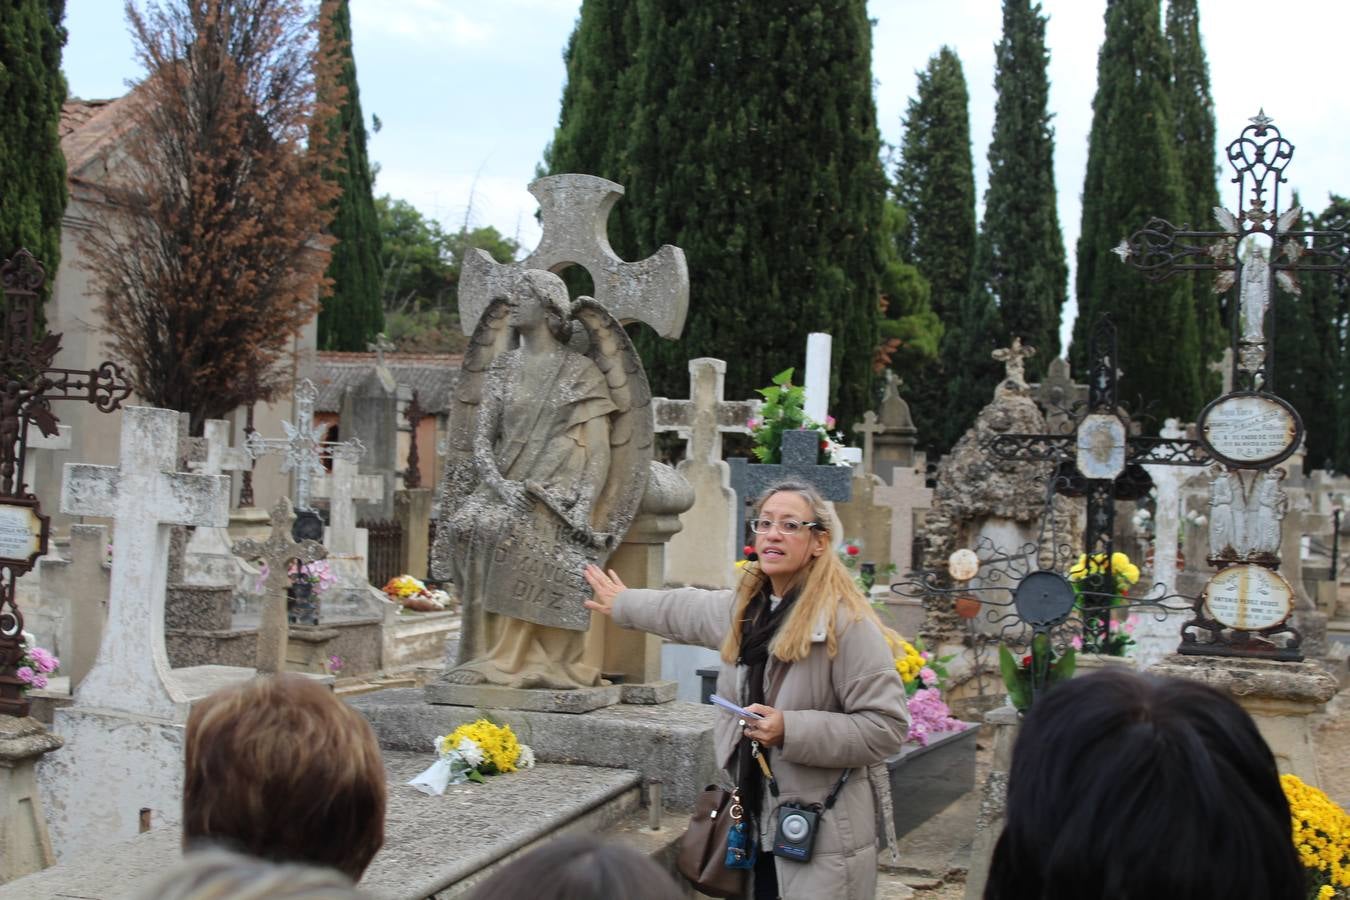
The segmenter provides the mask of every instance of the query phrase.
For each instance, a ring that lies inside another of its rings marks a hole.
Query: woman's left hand
[[[746,719],[745,735],[765,746],[774,747],[781,746],[784,736],[784,717],[781,711],[762,704],[752,704],[744,708],[750,711],[758,713],[765,718],[758,720]]]

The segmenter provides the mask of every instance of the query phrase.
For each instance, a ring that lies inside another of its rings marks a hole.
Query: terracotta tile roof
[[[385,363],[397,383],[417,392],[420,405],[430,414],[447,414],[449,407],[450,393],[457,381],[463,358],[461,354],[401,353],[385,353]],[[322,351],[317,354],[314,379],[318,392],[316,412],[339,413],[345,389],[357,384],[371,373],[377,360],[374,353]]]
[[[63,153],[66,158],[68,174],[73,177],[98,156],[108,143],[123,134],[130,124],[125,112],[124,98],[97,100],[68,99],[63,105],[59,129]]]

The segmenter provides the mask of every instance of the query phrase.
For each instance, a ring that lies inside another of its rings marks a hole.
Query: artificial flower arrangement
[[[438,589],[429,589],[421,580],[405,574],[394,577],[384,586],[383,591],[390,599],[408,609],[421,612],[440,611],[450,607],[450,597],[445,591]]]
[[[1068,577],[1075,593],[1075,607],[1083,613],[1084,635],[1075,639],[1075,647],[1090,654],[1123,657],[1135,643],[1132,634],[1137,618],[1131,615],[1121,622],[1112,615],[1111,607],[1124,606],[1129,589],[1139,581],[1140,571],[1124,552],[1113,552],[1108,561],[1105,553],[1082,554],[1069,571]]]
[[[800,429],[815,430],[819,435],[820,443],[819,463],[827,465],[849,465],[843,454],[843,435],[839,432],[830,433],[835,424],[833,417],[828,417],[823,425],[813,421],[805,415],[805,388],[792,384],[793,368],[788,368],[774,377],[771,386],[757,390],[764,397],[759,416],[750,418],[746,423],[755,442],[753,453],[760,463],[775,464],[781,462],[782,432]]]
[[[436,739],[435,743],[438,759],[434,764],[407,783],[428,795],[441,795],[448,785],[470,781],[482,784],[486,777],[534,767],[535,757],[531,747],[520,743],[509,725],[499,725],[485,718],[481,718]]]
[[[1294,845],[1307,872],[1308,900],[1332,900],[1350,897],[1350,816],[1320,790],[1306,784],[1294,774],[1281,775],[1281,782],[1291,810]]]
[[[1074,647],[1067,648],[1061,653],[1055,652],[1048,634],[1042,632],[1034,635],[1028,652],[1018,660],[1006,644],[1000,644],[1000,672],[1011,703],[1018,711],[1025,711],[1030,708],[1039,684],[1042,691],[1073,676],[1076,666],[1076,651]]]
[[[862,562],[862,542],[852,539],[847,539],[835,550],[843,565],[853,573],[854,581],[864,594],[870,594],[873,586],[879,578],[887,584],[898,570],[893,562],[879,570],[872,564]]]
[[[294,559],[289,562],[287,571],[292,585],[307,584],[311,586],[311,595],[317,597],[329,590],[336,582],[336,576],[327,560],[321,560],[301,565]],[[255,593],[261,594],[265,592],[265,584],[270,571],[269,565],[264,561],[260,566],[254,589]]]
[[[34,637],[30,632],[22,631],[20,644],[22,652],[15,674],[24,684],[20,689],[21,694],[31,689],[44,690],[48,685],[48,676],[56,672],[60,664],[59,660],[47,650],[37,645]]]
[[[945,665],[953,656],[938,657],[925,648],[922,638],[918,638],[912,643],[900,638],[898,646],[891,647],[896,654],[895,665],[905,687],[911,719],[907,740],[926,746],[930,735],[965,730],[969,724],[951,716],[950,709],[942,698],[942,690],[948,675]]]

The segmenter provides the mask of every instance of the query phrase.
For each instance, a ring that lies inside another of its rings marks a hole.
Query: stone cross
[[[701,358],[689,361],[690,400],[653,399],[656,431],[674,431],[687,441],[684,460],[676,468],[694,490],[694,506],[681,516],[682,529],[671,537],[666,553],[666,581],[675,584],[694,584],[707,587],[732,587],[733,563],[740,545],[736,513],[736,493],[730,489],[730,469],[722,457],[722,434],[751,432],[748,420],[758,414],[761,404],[759,400],[733,401],[723,400],[726,364],[721,359]]]
[[[389,340],[383,332],[376,335],[376,341],[367,343],[367,351],[376,353],[376,364],[377,368],[386,368],[386,362],[383,354],[388,352],[392,352],[396,349],[396,345]]]
[[[530,256],[518,263],[498,264],[482,250],[470,250],[464,261],[460,278],[459,305],[461,325],[466,335],[472,335],[484,310],[494,298],[508,294],[515,280],[526,270],[537,269],[560,272],[570,265],[581,265],[591,275],[597,301],[621,323],[643,322],[663,337],[674,340],[682,333],[688,306],[688,270],[683,251],[668,244],[640,262],[624,262],[613,252],[606,235],[606,222],[611,209],[624,192],[622,185],[590,175],[567,174],[539,178],[528,187],[539,202],[543,233],[539,244]]]
[[[758,400],[732,401],[723,399],[726,362],[711,358],[698,358],[689,361],[690,400],[653,399],[655,431],[676,433],[687,442],[684,459],[704,463],[722,461],[722,434],[727,433],[749,434],[752,430],[747,422],[757,415],[762,403]]]
[[[854,432],[863,435],[863,458],[860,472],[874,474],[874,438],[888,430],[886,426],[878,421],[878,416],[874,411],[869,410],[864,413],[864,421],[853,425]]]
[[[344,455],[338,455],[333,460],[331,473],[314,485],[314,494],[318,497],[326,497],[329,501],[329,530],[327,544],[329,551],[335,554],[356,554],[358,549],[356,541],[357,523],[355,501],[379,501],[384,495],[384,478],[379,475],[358,475],[358,464]]]
[[[754,501],[765,489],[778,482],[789,480],[803,481],[814,486],[825,500],[846,501],[852,497],[852,467],[818,464],[820,445],[819,432],[803,429],[783,432],[781,447],[782,464],[750,464],[745,458],[733,458],[728,461],[731,471],[730,482],[740,499],[737,505],[737,536],[745,537],[744,517],[746,505]]]
[[[202,461],[189,463],[192,470],[202,474],[218,475],[230,472],[249,470],[252,466],[253,458],[245,448],[230,446],[231,424],[224,420],[208,420],[204,423],[205,457]]]
[[[265,562],[269,569],[264,585],[263,609],[257,637],[256,667],[258,674],[272,674],[284,671],[289,632],[286,589],[290,584],[289,565],[292,559],[307,564],[326,558],[327,551],[322,544],[312,540],[296,542],[290,536],[295,517],[289,499],[283,496],[273,506],[270,517],[272,528],[268,539],[264,542],[248,539],[235,542],[233,552],[244,559]]]
[[[910,575],[918,561],[914,559],[913,548],[917,513],[931,509],[933,492],[927,485],[923,461],[916,467],[896,466],[891,473],[892,482],[876,488],[873,493],[874,500],[891,508],[890,546],[890,561],[896,566],[897,574],[902,577]]]
[[[1004,363],[1006,368],[1005,381],[1019,387],[1026,387],[1025,376],[1025,360],[1036,354],[1036,348],[1028,346],[1023,346],[1020,337],[1015,336],[1008,348],[1002,348],[994,350],[991,355],[996,360]]]
[[[115,530],[108,621],[96,662],[78,690],[78,706],[97,707],[182,721],[189,699],[171,675],[165,645],[165,598],[171,525],[223,527],[229,523],[229,484],[223,476],[178,473],[178,413],[146,407],[127,407],[123,414],[118,467],[66,464],[60,509],[67,515],[112,517]]]
[[[282,422],[287,437],[283,439],[263,439],[258,432],[250,432],[244,445],[253,460],[268,454],[278,454],[282,456],[281,472],[295,471],[295,509],[310,510],[310,486],[313,475],[325,473],[321,459],[345,456],[350,459],[359,459],[365,450],[364,445],[355,439],[340,443],[322,441],[326,427],[313,422],[314,405],[317,399],[317,390],[312,381],[304,378],[295,389],[294,423]]]

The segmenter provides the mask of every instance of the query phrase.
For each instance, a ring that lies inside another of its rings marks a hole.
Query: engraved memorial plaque
[[[1115,480],[1125,469],[1126,440],[1125,425],[1117,416],[1106,414],[1093,414],[1085,417],[1078,427],[1076,465],[1085,478],[1092,480]]]
[[[0,504],[0,560],[12,563],[27,570],[31,568],[37,557],[46,553],[49,524],[49,519],[41,514],[36,500],[23,500],[7,498]]]
[[[1285,401],[1272,395],[1249,392],[1237,392],[1223,396],[1211,403],[1202,411],[1199,421],[1199,440],[1212,456],[1229,465],[1243,467],[1270,465],[1282,461],[1294,452],[1301,436],[1302,424],[1295,410]]]
[[[1262,566],[1251,564],[1241,564],[1225,568],[1212,577],[1205,589],[1205,606],[1211,618],[1228,627],[1248,631],[1264,629],[1280,624],[1290,615],[1293,605],[1293,589],[1279,573]]]
[[[960,582],[969,581],[978,573],[980,566],[980,560],[974,551],[962,548],[952,553],[949,558],[948,569],[950,576],[956,581]]]

